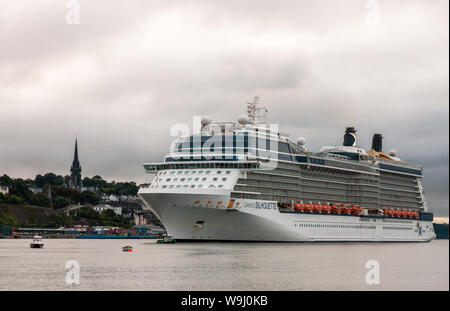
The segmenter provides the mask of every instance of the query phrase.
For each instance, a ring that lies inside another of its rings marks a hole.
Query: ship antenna
[[[259,97],[255,95],[253,102],[249,103],[247,103],[247,109],[249,121],[250,124],[256,125],[262,121],[261,119],[266,117],[268,110],[264,107],[258,107],[259,103]]]

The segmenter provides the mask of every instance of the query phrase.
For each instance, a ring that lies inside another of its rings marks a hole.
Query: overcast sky
[[[321,146],[341,144],[345,126],[356,126],[359,146],[370,150],[372,133],[384,133],[384,150],[395,148],[403,160],[424,165],[426,194],[430,207],[439,215],[448,217],[449,133],[448,105],[449,97],[449,31],[448,0],[416,1],[373,0],[265,1],[150,1],[112,1],[80,0],[80,24],[67,24],[65,0],[0,0],[0,173],[25,178],[52,171],[64,175],[68,174],[73,155],[74,139],[78,136],[80,159],[84,176],[100,175],[109,180],[149,181],[142,167],[142,162],[161,161],[171,142],[170,127],[176,123],[192,124],[192,115],[209,115],[213,120],[224,121],[236,120],[246,109],[245,104],[256,95],[269,110],[268,122],[279,123],[280,130],[294,137],[305,136],[309,150],[318,150]]]

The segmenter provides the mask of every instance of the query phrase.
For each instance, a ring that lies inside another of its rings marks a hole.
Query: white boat
[[[207,117],[202,119],[199,133],[180,138],[161,162],[143,164],[147,173],[156,174],[150,185],[139,189],[139,195],[145,203],[163,223],[168,234],[178,241],[189,240],[313,242],[318,241],[399,241],[426,242],[436,238],[432,223],[433,215],[428,210],[422,185],[423,169],[420,165],[403,162],[392,149],[388,155],[382,151],[382,134],[375,134],[372,141],[372,149],[367,151],[357,146],[355,128],[347,127],[342,146],[324,147],[318,152],[307,151],[306,140],[301,137],[294,141],[274,128],[258,122],[262,112],[268,110],[258,107],[256,101],[247,105],[248,116],[240,116],[238,122],[213,122]]]
[[[35,236],[33,236],[33,240],[30,244],[30,248],[43,248],[44,246],[44,242],[43,244],[42,237],[37,235]]]

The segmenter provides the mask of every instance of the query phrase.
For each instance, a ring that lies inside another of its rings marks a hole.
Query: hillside
[[[57,214],[56,211],[49,208],[46,208],[28,205],[20,205],[4,204],[0,204],[0,223],[11,226],[24,226],[22,227],[46,226],[50,223],[52,223],[52,215],[54,218]]]

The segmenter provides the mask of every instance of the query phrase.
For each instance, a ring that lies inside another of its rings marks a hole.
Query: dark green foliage
[[[58,197],[62,197],[66,198],[69,202],[70,203],[67,205],[73,204],[77,204],[82,203],[82,196],[80,192],[74,189],[66,187],[57,186],[53,186],[46,185],[43,189],[43,193],[48,194],[49,188],[50,186],[51,191],[51,195],[53,199],[53,202],[55,202],[55,198]],[[54,208],[56,208],[55,205],[54,203]]]
[[[113,216],[116,216],[115,212],[113,210],[109,209],[108,210],[104,210],[101,214],[101,217],[104,219],[111,219],[115,217]]]
[[[100,203],[100,199],[94,192],[90,191],[83,191],[81,195],[81,198],[82,204],[87,204],[96,205]]]
[[[121,215],[117,215],[111,210],[105,210],[100,214],[92,208],[87,206],[84,206],[80,208],[75,210],[71,210],[69,213],[75,221],[80,221],[87,222],[89,226],[94,226],[98,225],[103,226],[128,227],[131,226],[124,219]]]
[[[10,187],[12,185],[12,181],[13,181],[9,176],[5,175],[4,175],[0,177],[0,185],[6,186]]]
[[[17,219],[14,214],[6,210],[0,208],[0,224],[11,226],[18,226],[19,224]]]
[[[60,209],[69,206],[71,202],[70,201],[68,198],[61,196],[57,196],[57,197],[53,199],[53,205],[54,209]]]
[[[97,175],[91,178],[87,177],[85,177],[82,182],[82,183],[84,187],[95,187],[99,188],[108,186],[107,185],[107,181],[103,180],[101,176]]]
[[[21,204],[25,204],[26,202],[24,199],[15,195],[9,194],[5,194],[7,195],[0,194],[0,203],[12,204],[17,205]]]
[[[55,173],[48,173],[43,176],[41,175],[37,175],[34,182],[36,186],[36,187],[41,188],[48,184],[50,185],[61,186],[65,183],[65,179],[63,176],[54,174]]]
[[[69,227],[73,225],[73,218],[70,216],[62,215],[58,214],[54,214],[49,217],[48,226],[51,227],[55,228],[64,227]]]
[[[18,196],[18,197],[22,198],[26,201],[28,201],[31,197],[33,193],[32,192],[29,188],[28,184],[22,179],[14,179],[9,187],[9,194]]]
[[[100,219],[100,214],[97,212],[92,208],[87,206],[84,206],[77,209],[73,210],[72,209],[69,213],[70,215],[75,216],[79,218],[92,219]]]
[[[13,179],[6,175],[0,176],[0,184],[9,187],[9,194],[4,195],[0,195],[0,203],[19,205],[29,205],[49,208],[53,205],[53,209],[60,209],[72,205],[85,204],[96,205],[101,203],[101,198],[99,193],[95,193],[91,191],[84,191],[81,193],[74,189],[67,187],[69,176],[63,176],[52,173],[48,173],[44,175],[37,175],[34,180]],[[97,175],[90,178],[86,176],[83,180],[83,186],[97,188],[99,192],[109,195],[136,195],[139,188],[134,182],[117,182],[113,181],[109,183]],[[42,193],[33,193],[30,189],[30,187],[42,188]],[[118,222],[118,219],[114,220],[109,216],[108,221]],[[52,202],[50,202],[49,193],[49,189],[51,193]]]
[[[136,195],[139,189],[135,182],[122,182],[116,183],[114,182],[109,184],[105,187],[102,187],[101,190],[104,193],[110,195],[110,194],[121,195]]]
[[[139,187],[133,182],[120,182],[116,183],[115,181],[109,183],[103,180],[101,176],[97,175],[91,178],[87,177],[83,178],[83,186],[88,187],[96,187],[102,191],[100,192],[110,195],[110,194],[121,195],[136,195],[138,191]]]
[[[29,204],[32,205],[43,207],[50,207],[50,201],[47,195],[43,193],[38,193],[36,194],[32,194],[31,198],[28,201]]]

